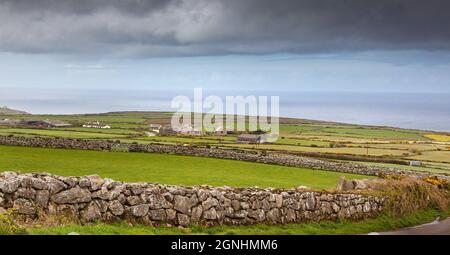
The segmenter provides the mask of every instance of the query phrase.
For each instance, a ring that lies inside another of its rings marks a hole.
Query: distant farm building
[[[178,133],[169,125],[167,125],[165,126],[160,127],[159,132],[160,135],[174,135]]]
[[[72,124],[57,120],[23,120],[25,121],[20,121],[19,124],[21,126],[31,127],[42,128],[59,128],[70,127],[74,126]]]
[[[83,125],[82,127],[87,128],[91,128],[104,129],[108,129],[112,128],[108,125],[104,125],[102,124],[98,121],[93,121],[95,122],[88,122],[88,123]]]
[[[200,136],[202,135],[202,131],[197,128],[190,125],[186,125],[182,127],[180,128],[182,129],[177,130],[179,134],[183,135],[194,136]]]
[[[155,124],[150,124],[149,127],[150,132],[157,133],[159,133],[162,126],[163,125]]]
[[[222,127],[217,127],[214,132],[215,135],[226,135],[227,133],[227,131]]]
[[[159,133],[161,135],[175,135],[194,136],[198,136],[203,135],[203,132],[200,130],[190,125],[186,125],[176,129],[174,128],[170,125],[166,125],[161,127],[160,126],[158,134]]]
[[[421,166],[422,164],[422,162],[420,161],[410,161],[409,164],[411,166]]]
[[[242,134],[237,136],[237,142],[239,143],[256,144],[264,143],[266,142],[262,135],[250,134]]]

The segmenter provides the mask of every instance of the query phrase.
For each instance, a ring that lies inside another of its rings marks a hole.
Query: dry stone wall
[[[304,167],[313,169],[378,176],[384,175],[397,174],[407,175],[422,178],[429,176],[437,176],[443,179],[450,180],[450,176],[442,175],[431,173],[403,170],[402,169],[370,166],[360,164],[341,161],[326,160],[271,152],[263,152],[240,150],[212,148],[189,146],[184,146],[161,144],[124,144],[117,141],[95,140],[89,140],[62,138],[34,137],[8,136],[0,136],[0,144],[6,145],[70,149],[93,150],[112,150],[118,147],[122,147],[131,152],[139,152],[158,153],[182,155],[206,157],[237,160],[272,164],[295,167]]]
[[[20,174],[13,172],[2,172],[0,176],[0,212],[12,208],[17,213],[33,219],[50,215],[72,217],[83,222],[98,221],[103,221],[107,222],[125,220],[151,225],[168,224],[175,226],[187,226],[191,224],[199,224],[207,226],[224,224],[233,225],[247,225],[260,223],[275,224],[294,223],[314,221],[344,219],[357,220],[375,216],[382,212],[386,199],[373,196],[365,196],[360,194],[317,192],[298,189],[283,190],[279,189],[235,188],[224,187],[216,188],[207,186],[191,187],[174,186],[151,183],[125,183],[107,179],[103,179],[98,176],[70,177],[55,176],[48,174]]]

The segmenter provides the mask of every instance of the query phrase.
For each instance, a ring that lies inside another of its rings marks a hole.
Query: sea
[[[215,95],[225,100],[225,96],[279,96],[280,116],[356,124],[387,126],[416,129],[450,132],[450,93],[367,92],[293,91],[257,91],[203,90],[203,96]],[[97,113],[116,111],[176,111],[171,106],[172,99],[176,96],[183,95],[193,99],[194,90],[161,89],[157,90],[133,90],[59,89],[41,89],[0,88],[0,105],[36,114],[64,114]]]

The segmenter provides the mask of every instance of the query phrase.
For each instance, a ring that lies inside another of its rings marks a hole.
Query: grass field
[[[357,127],[340,126],[312,125],[282,125],[280,130],[283,135],[283,133],[292,134],[315,135],[338,135],[344,137],[369,138],[389,139],[402,140],[426,140],[419,131],[403,130],[396,130],[388,128],[379,128]]]
[[[283,137],[280,137],[276,143],[276,144],[289,145],[312,146],[310,145],[321,147],[328,147],[330,143],[329,142],[319,141],[310,140],[294,138],[288,138],[281,136]]]
[[[96,139],[107,139],[125,137],[124,135],[113,134],[88,132],[74,131],[73,130],[69,131],[58,129],[36,129],[14,128],[0,128],[0,134],[7,135],[11,134],[20,135],[34,135],[45,136],[60,137],[73,138]]]
[[[396,150],[415,151],[429,151],[447,148],[443,145],[435,144],[398,144],[392,143],[390,144],[363,144],[365,145],[357,144],[350,144],[347,146],[354,147],[366,147],[380,149],[392,149]]]
[[[71,128],[57,129],[60,130],[67,131],[86,132],[92,133],[111,134],[128,135],[132,135],[139,134],[139,133],[133,130],[129,129],[113,129],[115,128],[107,129],[101,129],[89,128],[77,127],[73,127],[75,128]]]
[[[325,157],[337,157],[342,154],[360,156],[369,156],[382,157],[388,159],[417,159],[438,162],[448,162],[447,153],[438,151],[450,151],[450,146],[445,144],[449,136],[444,133],[435,133],[427,131],[382,127],[363,126],[300,120],[292,119],[281,119],[280,126],[280,139],[274,144],[264,144],[257,147],[244,144],[236,144],[236,134],[223,136],[182,137],[178,136],[160,136],[148,137],[145,133],[148,128],[148,124],[169,124],[172,113],[164,112],[117,112],[115,113],[64,115],[28,115],[10,116],[2,115],[0,118],[19,119],[53,119],[62,120],[74,124],[73,128],[62,129],[58,128],[50,129],[15,128],[8,127],[0,128],[0,135],[10,135],[62,137],[85,139],[104,139],[119,140],[123,142],[176,144],[193,144],[232,147],[246,149],[285,151],[316,154]],[[88,121],[99,121],[112,127],[112,129],[88,129],[79,127]]]
[[[355,163],[373,166],[377,166],[391,168],[402,169],[412,171],[421,171],[434,173],[445,174],[450,174],[450,168],[448,168],[448,165],[444,164],[442,166],[429,164],[428,162],[426,166],[412,166],[406,165],[392,164],[384,163],[364,162],[357,162]]]
[[[299,168],[287,167],[248,162],[161,154],[104,152],[37,148],[0,146],[0,171],[13,170],[24,172],[48,172],[59,175],[70,176],[76,176],[96,174],[117,180],[133,182],[141,181],[183,185],[198,185],[207,184],[217,186],[231,186],[244,187],[248,186],[292,188],[303,185],[314,189],[327,189],[335,187],[340,176],[345,176],[350,179],[371,178],[366,176]]]
[[[130,143],[191,143],[248,149],[282,150],[296,152],[340,154],[347,154],[365,156],[369,146],[368,155],[373,156],[382,156],[387,159],[414,159],[426,161],[423,167],[402,166],[378,163],[362,163],[364,164],[440,173],[450,173],[450,149],[447,144],[449,136],[442,133],[424,132],[416,130],[323,123],[313,121],[300,124],[291,119],[288,123],[281,123],[281,138],[274,144],[253,145],[243,144],[236,144],[236,135],[193,137],[165,136],[147,137],[144,132],[150,123],[168,123],[172,113],[144,112],[116,113],[75,115],[42,115],[0,116],[0,118],[18,119],[56,119],[72,123],[76,127],[63,129],[0,128],[0,135],[10,135],[62,137],[86,139],[112,139]],[[159,154],[86,151],[5,146],[0,146],[0,171],[45,172],[67,176],[76,176],[96,174],[117,180],[131,182],[155,182],[178,185],[202,185],[246,187],[252,186],[286,188],[305,186],[315,189],[334,189],[340,176],[344,176],[348,179],[364,179],[373,177],[359,175],[229,160]],[[137,225],[132,227],[124,223],[110,224],[96,223],[83,226],[72,225],[46,228],[30,228],[25,231],[29,234],[66,234],[70,232],[77,232],[83,234],[244,234],[248,235],[271,234],[352,234],[387,230],[415,225],[431,221],[443,214],[436,211],[429,210],[400,218],[385,216],[357,223],[351,222],[333,222],[294,224],[279,226],[260,225],[235,227],[225,226],[209,228],[194,226],[185,229],[141,226]],[[113,129],[86,129],[79,126],[90,121],[100,121]],[[421,141],[415,143],[409,141]]]
[[[268,144],[262,144],[257,146],[250,144],[235,144],[231,145],[224,145],[222,146],[233,147],[251,149],[279,150],[299,152],[308,152],[325,153],[340,154],[363,155],[367,155],[367,149],[365,148],[352,147],[330,148],[311,147],[290,145]],[[396,150],[392,149],[371,148],[368,152],[368,156],[400,156],[409,151]]]
[[[419,160],[430,161],[441,162],[450,163],[450,151],[428,151],[423,153],[421,154],[423,155],[419,155],[411,157],[411,159]]]

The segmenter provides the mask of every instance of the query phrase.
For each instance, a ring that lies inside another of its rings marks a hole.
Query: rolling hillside
[[[1,107],[0,108],[0,115],[28,115],[29,113],[22,111],[9,108],[5,106]]]

